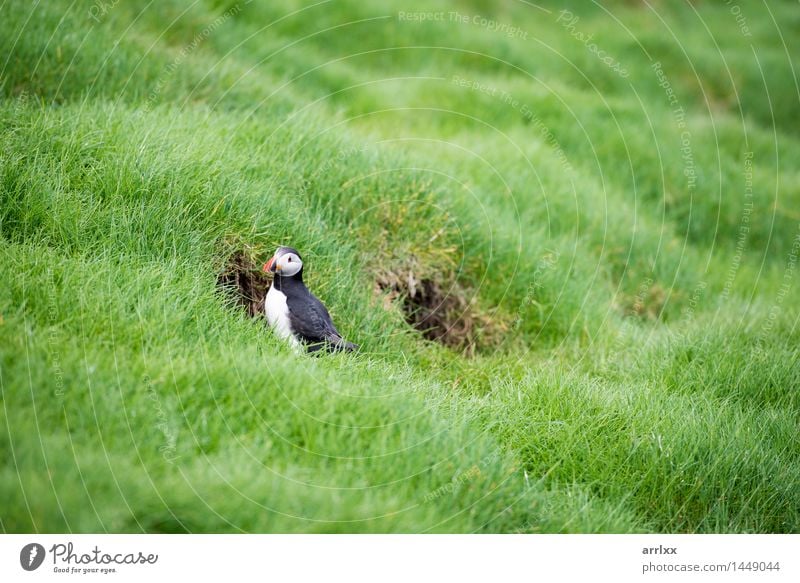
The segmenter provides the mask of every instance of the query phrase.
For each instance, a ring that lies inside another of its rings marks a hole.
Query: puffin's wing
[[[329,342],[335,344],[343,340],[336,329],[326,308],[314,295],[309,294],[304,296],[287,298],[287,305],[289,309],[289,320],[294,333],[310,343]]]

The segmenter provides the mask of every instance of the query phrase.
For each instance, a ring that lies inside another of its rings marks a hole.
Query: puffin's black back
[[[323,348],[332,350],[353,351],[359,347],[344,340],[333,323],[328,311],[319,299],[311,293],[305,285],[302,277],[303,267],[297,273],[291,276],[283,276],[277,273],[273,281],[273,287],[285,294],[291,328],[295,335],[308,345],[309,352],[315,352]],[[276,253],[276,257],[287,253],[293,253],[302,259],[298,251],[290,247],[280,247]]]

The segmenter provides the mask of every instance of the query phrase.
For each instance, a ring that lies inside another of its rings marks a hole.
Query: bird
[[[325,350],[331,352],[355,352],[359,347],[343,338],[334,325],[328,311],[320,300],[311,293],[303,282],[303,261],[298,251],[292,247],[280,246],[269,261],[263,265],[263,271],[274,274],[273,282],[266,295],[264,306],[267,320],[278,336],[286,340],[296,349],[306,348],[309,353]]]

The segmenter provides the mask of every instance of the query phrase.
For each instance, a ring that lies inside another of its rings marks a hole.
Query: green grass
[[[800,16],[793,2],[743,8],[749,37],[725,4],[623,3],[573,8],[576,28],[623,65],[630,76],[620,77],[559,22],[560,4],[474,1],[449,4],[334,1],[322,4],[207,0],[192,3],[5,2],[0,9],[0,363],[0,529],[10,532],[800,532],[800,340],[798,298],[800,241],[800,145],[796,31]],[[344,336],[362,346],[361,353],[314,358],[297,355],[217,291],[216,279],[232,252],[242,249],[261,262],[280,244],[292,244],[305,255],[309,287],[325,301]],[[406,323],[400,301],[376,291],[376,277],[409,271],[466,297],[482,328],[473,351],[458,351],[426,340]],[[448,20],[449,10],[519,26],[525,38]],[[445,21],[401,21],[398,11],[443,10]],[[657,60],[686,117],[677,118],[652,64]]]

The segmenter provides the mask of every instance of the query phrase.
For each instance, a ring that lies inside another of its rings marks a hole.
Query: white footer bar
[[[595,581],[751,581],[800,582],[800,535],[254,535],[97,535],[0,535],[0,581],[149,581],[224,578],[230,581],[266,580],[271,581],[379,582],[456,581],[541,581],[564,580]]]

